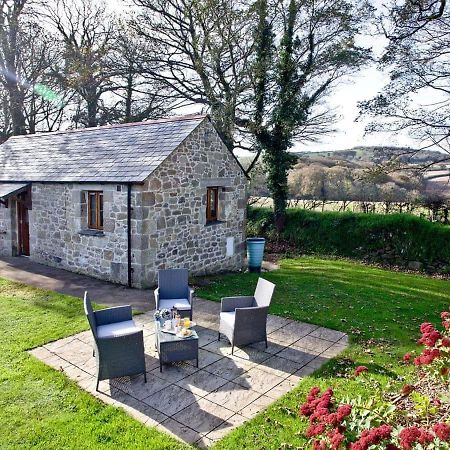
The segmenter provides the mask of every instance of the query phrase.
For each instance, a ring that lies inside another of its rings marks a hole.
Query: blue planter
[[[264,238],[247,238],[247,254],[249,270],[251,272],[261,272],[261,267],[263,259],[264,254],[265,240]]]

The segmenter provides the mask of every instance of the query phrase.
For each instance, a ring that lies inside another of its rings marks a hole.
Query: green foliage
[[[418,415],[423,419],[429,419],[430,415],[435,415],[438,411],[438,407],[434,406],[431,400],[428,396],[415,391],[414,391],[409,395],[414,404],[414,408]]]
[[[300,253],[312,253],[341,256],[400,265],[404,265],[409,261],[419,261],[426,267],[430,265],[440,265],[443,270],[450,264],[450,228],[441,224],[437,224],[406,214],[395,214],[389,215],[328,212],[316,212],[299,209],[288,209],[285,228],[280,237],[295,248]],[[263,208],[249,208],[248,217],[248,232],[249,236],[262,235],[271,239],[273,233],[273,224],[271,220],[271,210]]]
[[[377,399],[377,401],[372,397],[367,399],[360,395],[355,398],[351,396],[345,398],[342,403],[352,405],[352,411],[350,416],[347,421],[348,427],[350,431],[355,431],[358,435],[362,430],[379,426],[390,421],[396,410],[395,406],[385,401]],[[370,391],[375,393],[378,391]]]

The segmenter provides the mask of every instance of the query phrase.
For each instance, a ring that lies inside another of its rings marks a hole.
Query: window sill
[[[206,227],[222,224],[226,223],[225,221],[221,220],[216,220],[214,221],[207,222],[205,223],[205,227]]]
[[[82,230],[78,233],[81,235],[92,236],[101,237],[105,236],[104,232],[100,230],[88,229],[84,229],[86,230]]]

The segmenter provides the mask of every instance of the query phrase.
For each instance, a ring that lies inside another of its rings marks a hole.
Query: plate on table
[[[176,334],[177,337],[182,338],[188,338],[192,336],[193,334],[192,330],[188,329],[184,329]]]

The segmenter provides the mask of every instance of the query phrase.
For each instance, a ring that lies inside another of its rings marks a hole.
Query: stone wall
[[[9,202],[9,207],[7,208],[2,204],[0,204],[0,256],[13,256],[13,243],[14,229],[12,220],[13,216],[12,213],[16,210],[11,208],[11,202]]]
[[[123,284],[127,284],[127,198],[126,185],[108,185],[58,184],[49,184],[33,183],[32,190],[32,200],[33,208],[30,212],[30,256],[33,260],[72,271]],[[88,190],[103,191],[104,207],[104,228],[103,233],[87,229],[87,219],[86,196]],[[136,195],[132,195],[132,206],[136,200]],[[134,232],[136,232],[136,223],[134,223]]]
[[[204,120],[189,137],[149,178],[143,187],[141,207],[143,244],[142,267],[143,286],[152,286],[157,282],[157,269],[184,267],[188,268],[191,275],[199,275],[229,271],[242,270],[245,245],[246,179],[236,161],[220,139],[208,120]],[[219,186],[219,222],[210,224],[206,224],[206,192],[208,186]]]

